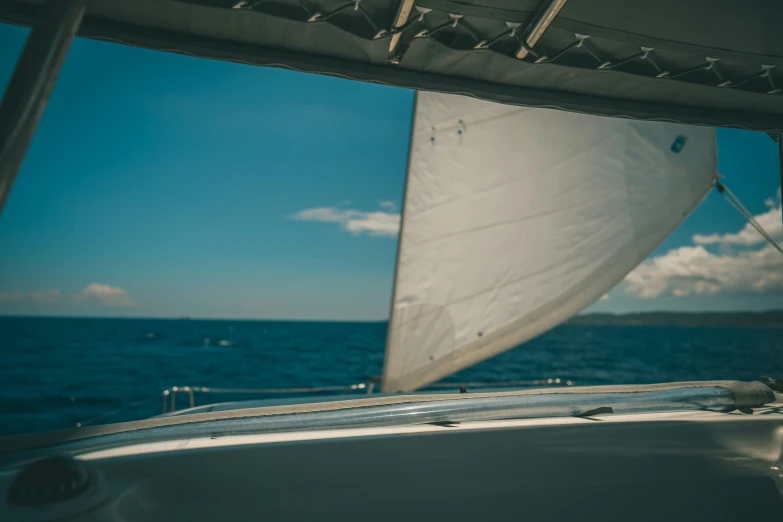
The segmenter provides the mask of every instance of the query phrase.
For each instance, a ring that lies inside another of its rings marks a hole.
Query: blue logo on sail
[[[676,137],[676,138],[672,144],[670,150],[674,153],[679,153],[683,149],[685,145],[687,140],[687,136],[680,135]]]

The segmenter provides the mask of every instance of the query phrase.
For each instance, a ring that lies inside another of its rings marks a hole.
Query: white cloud
[[[400,221],[400,215],[394,211],[394,202],[383,201],[379,203],[384,210],[371,211],[371,212],[331,207],[321,207],[302,210],[289,217],[292,219],[302,221],[310,221],[340,224],[345,230],[355,235],[366,233],[372,236],[387,236],[396,237],[399,231]]]
[[[641,264],[625,278],[625,289],[627,294],[644,299],[652,299],[668,293],[678,297],[693,295],[714,295],[720,293],[783,293],[783,256],[748,224],[738,233],[696,235],[692,237],[694,245],[677,248]],[[783,241],[783,218],[779,199],[770,210],[754,217],[777,242]],[[714,253],[705,248],[706,245],[720,245],[720,252]],[[765,243],[760,249],[756,246]]]
[[[742,230],[736,233],[701,235],[694,235],[692,239],[697,245],[709,245],[714,244],[727,245],[748,246],[757,245],[767,241],[747,222]],[[764,229],[777,241],[783,241],[783,222],[781,219],[781,210],[780,203],[769,198],[765,203],[770,208],[767,212],[754,216],[759,225]],[[771,201],[772,205],[768,205]]]
[[[379,201],[379,206],[383,209],[387,211],[392,212],[396,210],[396,204],[392,201]]]
[[[99,283],[90,283],[78,294],[74,297],[78,300],[93,300],[98,302],[107,306],[126,307],[135,305],[130,298],[125,290],[121,288]]]
[[[59,289],[54,289],[24,292],[18,290],[7,292],[0,292],[0,303],[39,304],[47,304],[59,302],[64,298],[77,302],[93,301],[107,306],[120,307],[135,306],[125,290],[121,288],[99,283],[90,283],[81,292],[64,296]]]
[[[610,298],[608,294],[605,294],[601,296],[599,300],[602,301],[606,301],[610,300]]]
[[[0,302],[9,302],[13,303],[17,302],[48,303],[52,303],[58,301],[61,297],[61,292],[57,289],[49,289],[49,290],[25,292],[22,292],[18,290],[4,293],[0,293]]]

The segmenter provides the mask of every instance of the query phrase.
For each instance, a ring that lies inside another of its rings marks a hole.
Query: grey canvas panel
[[[520,33],[541,4],[536,0],[419,0],[411,22],[402,33],[392,61],[389,56],[390,31],[398,6],[398,0],[361,0],[358,5],[346,0],[271,0],[241,4],[235,0],[92,0],[80,35],[154,49],[258,65],[281,67],[403,87],[469,95],[502,103],[555,108],[584,113],[783,132],[783,34],[778,27],[783,11],[783,3],[765,0],[750,3],[727,0],[660,0],[570,0],[525,61],[514,58],[520,35],[509,35],[509,22],[521,23]],[[30,0],[6,0],[0,4],[0,19],[10,23],[31,24],[40,4]],[[588,45],[577,47],[575,33],[588,34]],[[639,58],[640,45],[655,49]],[[535,64],[543,56],[556,62]],[[706,62],[707,57],[718,58],[718,63]]]
[[[480,79],[492,74],[493,83],[502,85],[531,87],[543,91],[556,91],[565,94],[588,94],[598,100],[593,107],[585,112],[600,113],[607,99],[616,99],[614,116],[623,115],[623,106],[632,110],[628,117],[645,117],[652,119],[675,121],[690,108],[698,107],[703,99],[709,98],[715,87],[691,83],[675,82],[660,78],[648,77],[609,70],[586,70],[554,64],[541,64],[535,65],[489,51],[463,51],[451,49],[433,39],[418,39],[413,41],[400,63],[401,68],[428,72],[442,75],[451,74],[466,78]],[[715,97],[712,103],[713,109],[729,112],[739,103],[752,112],[764,114],[770,95],[744,91],[736,91],[731,99]],[[658,114],[654,116],[641,116],[633,108],[644,103],[651,105],[664,98],[667,106],[660,104],[657,108]],[[705,111],[702,116],[690,116],[703,119],[705,123],[719,125],[718,121],[710,111]],[[783,114],[783,106],[778,108],[779,114]],[[774,124],[771,118],[769,124]]]
[[[728,58],[729,54],[742,55],[742,60],[757,60],[761,63],[768,63],[771,57],[779,63],[783,58],[783,34],[774,20],[780,20],[783,15],[783,4],[777,0],[755,0],[751,2],[734,0],[591,0],[566,3],[561,21],[581,22],[580,29],[597,28],[596,36],[622,35],[620,39],[635,36],[638,40],[656,44],[656,46],[711,54],[721,58]]]
[[[783,3],[776,0],[756,0],[749,2],[734,0],[569,0],[554,20],[551,26],[601,37],[607,37],[639,45],[646,44],[656,47],[726,58],[763,63],[779,63],[783,58],[783,34],[772,20],[783,18]],[[534,0],[420,0],[419,5],[444,11],[504,21],[523,22],[528,20],[541,2]]]
[[[177,40],[174,34],[199,35],[216,41],[250,44],[255,46],[287,49],[291,51],[312,52],[361,63],[385,64],[388,56],[388,44],[380,40],[371,40],[331,24],[308,24],[279,15],[223,9],[218,10],[199,8],[194,10],[194,6],[179,2],[140,2],[96,3],[89,13],[104,20],[110,20],[133,26],[172,32],[170,38]]]

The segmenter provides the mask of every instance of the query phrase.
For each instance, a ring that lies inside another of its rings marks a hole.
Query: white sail
[[[608,291],[660,244],[705,197],[717,174],[715,131],[711,128],[582,115],[553,110],[514,107],[453,95],[418,93],[390,326],[382,386],[385,392],[413,390],[522,343],[562,323]]]

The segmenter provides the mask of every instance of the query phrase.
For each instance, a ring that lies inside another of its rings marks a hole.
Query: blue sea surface
[[[29,318],[0,318],[0,434],[4,435],[140,419],[162,413],[161,391],[174,386],[197,386],[217,388],[282,388],[347,385],[364,382],[382,371],[387,323],[372,323],[116,319]],[[580,385],[619,384],[715,379],[756,380],[760,375],[783,376],[783,330],[774,328],[701,328],[695,327],[563,325],[521,346],[447,378],[448,383],[548,379],[571,380]],[[219,401],[262,398],[258,396],[196,394],[196,405]],[[180,395],[178,406],[184,406],[186,396]]]

